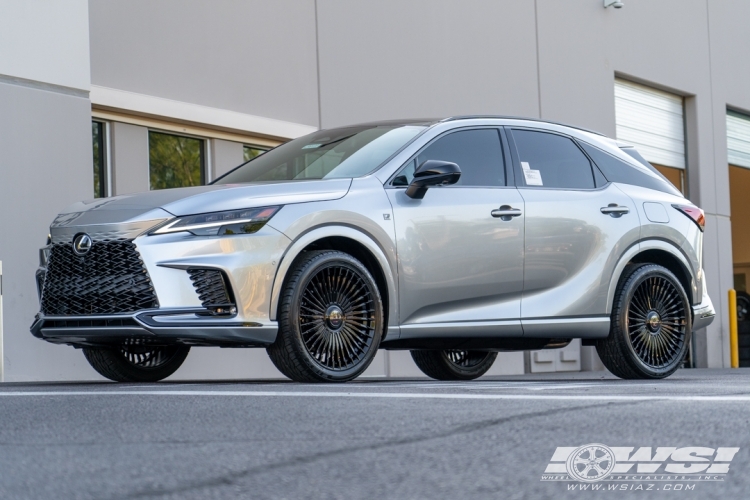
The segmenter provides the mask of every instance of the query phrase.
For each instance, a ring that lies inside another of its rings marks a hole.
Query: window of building
[[[93,177],[94,181],[93,190],[95,198],[102,198],[107,196],[106,154],[105,147],[105,124],[98,121],[92,121],[92,135],[93,157]]]
[[[170,134],[161,132],[149,131],[149,154],[150,190],[196,186],[205,184],[205,141],[201,139]]]
[[[498,129],[477,129],[454,132],[442,137],[422,150],[394,180],[393,185],[408,185],[412,180],[415,169],[424,162],[428,160],[438,160],[456,163],[462,171],[457,186],[505,186],[504,162]]]
[[[648,161],[683,194],[687,194],[684,128],[684,101],[681,96],[624,80],[615,79],[615,90],[616,135],[618,139],[635,146],[642,156]]]
[[[268,149],[257,146],[251,145],[244,145],[243,147],[244,161],[246,162],[266,152]]]
[[[521,164],[522,170],[521,181],[517,184],[532,187],[554,188],[563,189],[593,189],[595,185],[591,163],[585,155],[571,139],[555,134],[532,130],[514,129],[512,133]]]

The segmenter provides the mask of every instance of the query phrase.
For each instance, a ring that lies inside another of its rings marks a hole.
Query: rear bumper
[[[692,330],[695,331],[709,326],[713,321],[716,315],[716,313],[712,304],[709,299],[708,304],[704,303],[693,307],[693,321]]]
[[[31,327],[31,333],[38,338],[54,343],[72,345],[78,347],[110,345],[133,341],[154,344],[176,344],[233,347],[265,347],[274,342],[278,330],[276,322],[269,322],[265,324],[239,321],[235,318],[217,318],[206,315],[210,312],[201,308],[190,309],[164,309],[140,311],[136,313],[101,316],[45,316],[39,313]]]

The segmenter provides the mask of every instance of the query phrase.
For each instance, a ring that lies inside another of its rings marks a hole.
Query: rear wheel
[[[106,378],[118,382],[155,382],[163,379],[173,374],[182,365],[188,354],[191,347],[182,345],[162,346],[130,345],[124,345],[114,348],[84,348],[83,353],[90,365],[100,374]]]
[[[485,374],[492,366],[497,356],[496,352],[456,350],[411,350],[411,356],[418,367],[425,375],[438,380],[473,380]]]
[[[380,293],[374,280],[365,266],[351,255],[337,251],[312,251],[305,254],[293,267],[282,292],[279,315],[279,330],[276,341],[266,349],[274,365],[287,377],[300,382],[346,382],[359,376],[371,363],[379,346],[384,326],[384,315]]]
[[[609,336],[597,342],[596,349],[604,365],[616,376],[627,379],[657,379],[669,376],[680,367],[688,350],[691,335],[692,321],[688,297],[678,279],[667,269],[655,264],[641,264],[626,268],[615,295]]]

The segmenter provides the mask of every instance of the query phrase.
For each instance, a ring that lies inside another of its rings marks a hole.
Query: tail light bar
[[[703,210],[695,206],[691,205],[683,205],[673,204],[672,206],[677,210],[689,218],[698,226],[701,231],[704,231],[705,223],[705,215]]]

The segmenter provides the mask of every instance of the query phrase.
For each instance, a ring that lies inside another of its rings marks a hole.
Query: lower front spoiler
[[[275,341],[278,328],[274,321],[267,324],[240,322],[233,318],[225,319],[203,316],[208,312],[203,309],[180,310],[150,310],[132,314],[127,314],[88,316],[45,316],[39,313],[31,327],[31,333],[36,337],[52,343],[72,345],[78,347],[105,346],[124,343],[139,343],[159,345],[177,344],[201,346],[240,347],[266,347]]]

